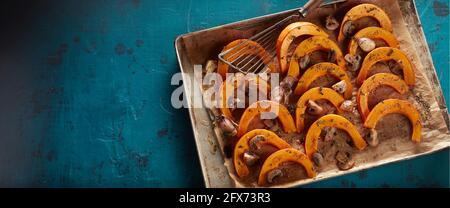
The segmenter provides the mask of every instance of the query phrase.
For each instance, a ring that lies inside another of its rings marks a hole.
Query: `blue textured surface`
[[[2,36],[2,41],[10,43],[9,47],[2,47],[0,55],[0,186],[71,187],[202,187],[203,182],[187,110],[176,110],[171,107],[169,94],[177,87],[170,85],[170,76],[179,71],[173,44],[176,36],[192,31],[297,7],[306,1],[290,0],[208,1],[161,0],[149,1],[142,0],[94,1],[52,1],[28,3],[17,9],[19,15],[7,12],[13,10],[3,7],[2,13],[20,18],[10,34]],[[435,154],[313,184],[307,187],[415,187],[430,186],[449,187],[449,151],[445,150]],[[436,68],[448,103],[450,98],[449,65],[449,23],[448,0],[432,1],[418,0],[417,5]],[[6,27],[2,27],[3,32],[7,33]]]

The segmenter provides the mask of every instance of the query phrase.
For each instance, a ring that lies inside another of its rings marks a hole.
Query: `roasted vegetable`
[[[270,90],[270,85],[263,79],[259,76],[255,76],[251,78],[247,79],[243,74],[235,74],[235,76],[227,78],[227,79],[222,85],[219,91],[221,105],[220,106],[221,111],[223,115],[229,119],[234,120],[232,113],[230,109],[237,105],[229,102],[231,100],[236,100],[237,96],[235,92],[238,87],[245,84],[252,85],[256,85],[258,92],[265,93],[268,97],[268,93]]]
[[[288,75],[297,78],[300,76],[300,61],[303,57],[308,55],[313,52],[319,50],[327,52],[334,51],[337,64],[344,70],[346,64],[342,53],[340,49],[336,43],[329,39],[325,37],[321,36],[313,36],[301,42],[297,47],[291,59],[289,67]]]
[[[283,74],[287,72],[288,68],[288,56],[287,58],[289,48],[295,39],[305,35],[310,36],[319,36],[328,37],[328,34],[319,27],[309,22],[295,22],[287,26],[280,34],[277,40],[276,46],[277,56],[281,71]]]
[[[381,40],[385,42],[389,47],[398,48],[399,44],[397,40],[393,34],[386,30],[382,28],[376,27],[368,27],[363,29],[356,33],[350,41],[348,48],[348,53],[352,55],[356,55],[358,47],[359,47],[358,41],[362,38],[369,38],[373,40]]]
[[[289,162],[294,162],[299,164],[303,166],[307,173],[308,177],[312,178],[316,176],[316,173],[313,167],[312,163],[305,154],[296,149],[292,148],[288,148],[286,149],[282,149],[272,154],[267,158],[262,167],[260,172],[258,181],[258,185],[262,186],[266,185],[269,179],[273,179],[273,177],[268,177],[269,172],[275,170],[284,163]]]
[[[238,137],[242,136],[248,131],[248,127],[251,121],[262,113],[273,113],[276,118],[281,122],[283,129],[286,133],[291,133],[296,131],[295,123],[287,108],[280,104],[273,101],[264,100],[260,101],[254,103],[247,108],[243,114],[240,120],[238,130]]]
[[[415,142],[421,142],[421,131],[422,125],[420,119],[420,115],[416,108],[409,102],[404,100],[392,99],[388,99],[381,102],[375,106],[369,114],[366,120],[365,119],[364,127],[371,129],[375,129],[377,122],[384,116],[390,114],[397,113],[401,114],[405,116],[410,120],[413,131],[411,139]]]
[[[361,4],[354,7],[347,12],[343,19],[338,37],[338,41],[340,42],[344,40],[346,36],[347,37],[351,36],[353,32],[357,32],[355,30],[351,31],[345,35],[344,33],[345,29],[351,27],[351,23],[356,21],[361,18],[366,17],[370,17],[376,19],[381,27],[386,30],[390,32],[392,32],[392,25],[390,20],[387,14],[380,8],[372,4]],[[350,21],[350,26],[349,24]]]
[[[338,66],[332,63],[322,62],[324,63],[319,63],[314,65],[307,70],[300,79],[294,92],[297,95],[301,95],[308,90],[311,83],[318,78],[327,75],[331,75],[339,79],[344,81],[346,84],[346,88],[343,96],[347,99],[351,97],[352,93],[352,86],[351,81],[349,77],[344,70],[343,70]]]
[[[334,127],[346,131],[352,139],[355,146],[360,150],[364,149],[367,145],[354,125],[349,121],[345,118],[339,115],[333,114],[329,114],[320,118],[312,124],[307,133],[305,141],[305,150],[308,157],[312,158],[313,154],[317,152],[318,146],[318,142],[321,132],[324,127]]]
[[[236,172],[239,177],[244,177],[249,174],[249,170],[244,160],[244,154],[250,151],[250,143],[249,145],[250,140],[257,136],[261,136],[263,139],[257,141],[261,144],[269,144],[277,148],[282,149],[291,147],[289,144],[279,137],[274,133],[268,130],[260,129],[256,129],[247,133],[240,138],[235,147],[234,152],[234,164]]]
[[[314,100],[319,100],[323,99],[327,100],[335,106],[338,112],[342,112],[339,108],[339,107],[344,100],[344,98],[339,94],[333,90],[329,88],[316,87],[309,90],[304,93],[299,99],[297,103],[296,114],[296,121],[297,131],[300,132],[304,129],[304,120],[305,114],[304,116],[307,106],[307,102],[311,100],[316,101]]]
[[[362,86],[359,88],[357,96],[358,109],[360,113],[363,120],[364,121],[367,117],[370,112],[368,104],[369,98],[370,93],[378,87],[381,86],[387,86],[391,87],[397,91],[398,93],[402,94],[406,93],[409,89],[408,85],[399,77],[395,75],[388,73],[379,73],[372,76],[363,82]]]
[[[367,77],[372,66],[378,62],[385,61],[394,60],[398,63],[402,65],[403,69],[403,78],[408,86],[413,86],[415,83],[415,77],[414,70],[409,60],[405,54],[400,50],[396,48],[388,47],[381,47],[375,49],[368,54],[365,58],[357,78],[358,85],[361,85]]]

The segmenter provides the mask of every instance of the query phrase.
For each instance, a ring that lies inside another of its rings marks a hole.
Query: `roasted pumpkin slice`
[[[307,156],[298,150],[294,148],[288,148],[286,149],[282,149],[270,155],[265,161],[262,167],[260,172],[258,181],[258,185],[263,186],[267,185],[267,176],[269,172],[279,167],[284,163],[291,162],[297,163],[303,166],[309,178],[312,178],[316,176],[316,173],[313,167],[312,163]]]
[[[288,133],[292,133],[296,131],[294,120],[286,107],[276,102],[267,100],[259,101],[252,104],[246,109],[241,118],[239,123],[237,136],[240,137],[244,135],[248,130],[248,128],[252,120],[263,113],[268,113],[273,114],[273,117],[276,117],[281,122],[284,132]]]
[[[292,56],[289,67],[288,75],[298,79],[300,75],[300,67],[299,60],[306,55],[307,55],[316,51],[329,51],[333,50],[335,52],[337,65],[338,65],[343,69],[345,69],[346,65],[343,55],[340,49],[336,43],[326,37],[322,36],[313,36],[303,41],[297,46],[293,55]]]
[[[321,132],[324,127],[332,127],[340,129],[346,131],[351,138],[355,146],[360,150],[364,149],[367,145],[365,141],[360,134],[354,125],[349,121],[345,118],[339,115],[333,114],[329,114],[320,118],[313,123],[309,129],[306,135],[305,144],[305,151],[309,158],[312,158],[312,156],[318,149],[318,142]]]
[[[332,63],[323,62],[314,65],[307,70],[306,71],[299,80],[294,92],[297,95],[301,95],[308,90],[311,84],[318,78],[326,75],[330,75],[335,77],[338,79],[343,80],[346,84],[346,88],[343,96],[347,99],[351,98],[352,92],[352,86],[351,81],[349,77],[345,71],[340,67]]]
[[[238,96],[234,91],[244,83],[244,78],[250,83],[248,84],[256,85],[258,93],[260,92],[268,94],[270,91],[270,85],[263,79],[259,76],[256,75],[248,78],[242,74],[235,74],[235,76],[230,77],[229,76],[225,82],[223,82],[219,92],[221,105],[220,106],[221,111],[224,116],[229,119],[234,120],[232,113],[230,109],[232,106],[228,101]]]
[[[344,101],[344,99],[340,94],[333,90],[329,88],[316,87],[309,90],[304,93],[299,99],[297,103],[296,112],[296,123],[297,131],[300,132],[304,129],[304,122],[305,112],[307,108],[307,103],[310,99],[314,101],[324,99],[328,101],[333,104],[339,113],[341,113],[341,109],[339,107]]]
[[[415,107],[409,102],[404,100],[394,99],[388,99],[381,102],[375,106],[369,114],[366,120],[365,119],[364,127],[372,129],[376,127],[377,122],[384,116],[390,114],[397,113],[401,114],[405,116],[410,120],[413,130],[412,137],[412,141],[417,142],[421,142],[421,130],[422,126],[419,113]]]
[[[287,26],[280,34],[277,40],[276,48],[279,65],[282,73],[285,73],[288,69],[288,62],[287,58],[289,48],[295,39],[302,36],[306,35],[313,36],[319,36],[328,37],[328,34],[319,27],[312,23],[308,22],[296,22]]]
[[[383,61],[395,60],[398,63],[402,65],[403,75],[404,80],[409,86],[413,86],[415,83],[415,77],[414,70],[407,56],[400,50],[396,48],[388,47],[381,47],[375,49],[368,54],[365,58],[357,78],[358,85],[361,85],[367,77],[372,66],[378,62]]]
[[[347,22],[348,21],[353,21],[353,22],[361,18],[366,17],[370,17],[376,19],[381,27],[386,30],[390,32],[392,32],[393,31],[391,22],[388,15],[380,8],[378,6],[371,4],[361,4],[359,5],[354,7],[347,12],[343,19],[338,37],[338,41],[340,42],[344,40],[345,39],[344,30],[344,26]]]
[[[234,164],[236,172],[239,177],[244,177],[249,174],[249,170],[243,159],[243,156],[245,152],[249,151],[250,148],[249,145],[250,140],[256,136],[261,136],[265,139],[260,141],[263,144],[269,144],[279,149],[290,148],[291,146],[285,141],[279,137],[274,133],[268,130],[262,129],[256,129],[247,133],[239,139],[235,147],[234,152]]]
[[[397,91],[398,93],[402,94],[406,93],[409,89],[408,85],[399,77],[393,74],[387,73],[380,73],[372,76],[365,81],[363,83],[359,90],[357,95],[357,99],[358,109],[360,113],[363,120],[364,121],[367,117],[370,112],[368,104],[369,96],[371,92],[380,86],[387,86],[391,87]]]
[[[252,40],[246,39],[240,39],[233,41],[223,48],[222,52],[232,49],[232,51],[223,57],[226,61],[232,62],[242,57],[255,55],[259,57],[267,66],[270,70],[270,72],[277,72],[277,68],[271,63],[271,55],[267,53],[265,49],[260,45]],[[218,73],[221,75],[223,79],[226,79],[226,75],[229,70],[229,65],[223,62],[224,61],[219,61],[218,66]]]
[[[349,54],[354,55],[356,55],[358,47],[358,39],[363,38],[369,38],[373,40],[381,40],[385,42],[389,47],[397,48],[399,47],[399,43],[395,37],[392,33],[382,28],[376,27],[368,27],[363,29],[356,33],[350,41],[348,48]]]

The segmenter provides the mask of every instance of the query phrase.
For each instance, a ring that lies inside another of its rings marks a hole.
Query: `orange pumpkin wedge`
[[[260,45],[252,40],[246,39],[240,39],[233,41],[223,48],[222,52],[224,52],[231,49],[232,51],[223,57],[226,61],[232,62],[242,57],[254,55],[258,56],[267,66],[270,70],[270,72],[277,72],[276,68],[271,62],[271,55],[267,53],[265,49]],[[223,62],[224,61],[219,61],[218,66],[218,73],[223,77],[221,78],[226,79],[226,75],[229,70],[229,65]]]
[[[333,104],[339,113],[343,112],[342,111],[339,106],[344,102],[344,98],[338,93],[332,89],[328,88],[317,87],[309,90],[302,95],[297,102],[296,113],[296,123],[297,131],[300,133],[304,128],[304,115],[307,107],[307,103],[309,99],[314,101],[324,99],[328,101]]]
[[[397,91],[398,93],[402,94],[406,93],[409,89],[408,85],[399,77],[393,74],[387,73],[378,73],[365,80],[362,85],[358,91],[357,95],[357,99],[358,109],[364,122],[370,112],[368,104],[369,96],[371,92],[375,89],[380,86],[387,86],[391,87]]]
[[[395,37],[392,33],[382,28],[376,27],[368,27],[363,29],[356,33],[350,41],[348,48],[349,54],[354,55],[356,55],[357,51],[357,50],[359,46],[357,42],[359,38],[369,38],[373,40],[382,40],[390,47],[398,48],[399,47],[399,43]]]
[[[249,125],[253,119],[259,116],[263,113],[273,113],[275,117],[277,117],[281,123],[283,128],[284,132],[288,133],[292,133],[296,131],[294,120],[286,107],[276,102],[267,100],[261,100],[263,101],[258,101],[252,104],[246,109],[241,118],[239,123],[237,136],[240,137],[244,135],[248,130]]]
[[[294,148],[289,148],[285,149],[282,149],[270,155],[265,161],[262,167],[260,172],[258,181],[258,185],[263,186],[267,185],[267,175],[270,171],[275,169],[287,162],[292,162],[297,163],[303,166],[309,178],[312,178],[316,176],[316,172],[315,171],[312,163],[307,156],[298,150]]]
[[[249,144],[250,140],[256,136],[261,136],[265,139],[259,142],[265,144],[269,144],[279,149],[283,149],[292,147],[288,143],[279,137],[274,133],[268,130],[262,129],[256,129],[247,133],[239,139],[235,147],[234,152],[234,164],[237,175],[242,178],[249,174],[249,170],[243,159],[243,154],[250,150]]]
[[[355,21],[363,17],[370,17],[376,19],[381,27],[386,30],[390,32],[394,31],[393,30],[391,22],[389,17],[382,9],[375,5],[371,4],[361,4],[354,7],[348,11],[344,17],[344,18],[341,25],[338,37],[338,41],[341,42],[345,39],[343,28],[343,27],[347,21]]]
[[[257,86],[258,93],[260,92],[268,94],[269,91],[270,93],[270,84],[268,83],[263,79],[259,76],[256,75],[249,78],[248,78],[242,74],[235,74],[235,76],[229,77],[228,77],[226,81],[222,83],[222,85],[219,91],[221,105],[220,106],[221,111],[223,115],[227,118],[234,120],[232,113],[230,109],[230,103],[227,102],[233,97],[237,97],[236,92],[235,94],[235,89],[242,85],[244,80],[245,79],[249,81],[249,84],[253,84]]]
[[[347,87],[343,97],[347,99],[351,98],[352,92],[352,86],[351,81],[349,77],[345,71],[340,67],[332,63],[323,62],[314,65],[307,70],[299,80],[294,92],[297,95],[301,95],[308,90],[310,85],[318,78],[327,75],[331,75],[341,80],[345,81]]]
[[[411,63],[406,55],[400,50],[396,48],[388,47],[381,47],[375,49],[368,54],[367,55],[364,60],[356,81],[357,81],[358,85],[361,85],[367,77],[372,66],[378,62],[383,61],[394,60],[402,65],[403,75],[404,80],[409,86],[413,86],[415,83],[415,77],[414,70]]]
[[[409,102],[404,100],[394,99],[388,99],[381,102],[375,106],[369,114],[364,124],[364,127],[372,129],[376,127],[377,122],[384,116],[389,114],[398,113],[403,115],[407,117],[410,121],[413,128],[412,141],[417,142],[421,142],[421,131],[422,125],[420,121],[420,115],[416,108]]]
[[[343,69],[347,68],[346,67],[346,63],[344,59],[343,55],[340,49],[336,43],[326,37],[320,36],[313,36],[303,41],[297,46],[293,55],[290,62],[288,73],[288,75],[298,79],[300,75],[300,70],[299,59],[315,51],[327,51],[334,50],[336,54],[336,60],[337,64]]]
[[[309,158],[312,158],[312,156],[318,149],[318,142],[321,132],[324,127],[334,127],[346,131],[352,139],[355,146],[360,150],[364,149],[367,145],[365,141],[360,134],[354,125],[349,121],[345,118],[339,115],[333,114],[329,114],[320,118],[313,123],[309,129],[306,136],[305,143],[305,151]]]
[[[295,22],[287,26],[280,34],[277,40],[276,46],[277,56],[280,68],[283,75],[288,69],[288,62],[287,58],[289,48],[295,39],[302,36],[306,35],[313,36],[319,36],[328,37],[328,34],[321,29],[321,28],[314,24],[309,22]]]

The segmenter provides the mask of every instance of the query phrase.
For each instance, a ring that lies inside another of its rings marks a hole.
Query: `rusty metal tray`
[[[248,38],[292,14],[298,11],[296,9],[286,11],[241,21],[212,28],[182,35],[176,38],[175,43],[175,47],[181,72],[183,72],[183,77],[184,83],[189,80],[195,82],[194,75],[194,70],[202,70],[193,65],[205,64],[208,59],[217,59],[217,55],[228,42],[240,38]],[[420,62],[422,70],[433,92],[432,96],[434,97],[438,114],[442,115],[441,119],[446,132],[442,135],[442,141],[436,148],[432,148],[422,151],[366,164],[356,167],[348,171],[336,171],[317,178],[288,184],[282,187],[291,187],[326,179],[378,166],[389,163],[405,160],[432,153],[450,146],[450,138],[448,131],[450,127],[447,107],[432,60],[431,56],[417,12],[414,0],[398,0],[399,5],[402,17],[411,38],[414,42],[413,46],[418,55],[416,61]],[[185,94],[189,108],[189,113],[201,166],[205,184],[206,187],[236,187],[236,183],[230,175],[225,165],[225,161],[209,114],[207,108],[193,108],[193,97],[195,93],[199,93],[200,89],[195,89],[191,87],[193,85],[184,84]]]

